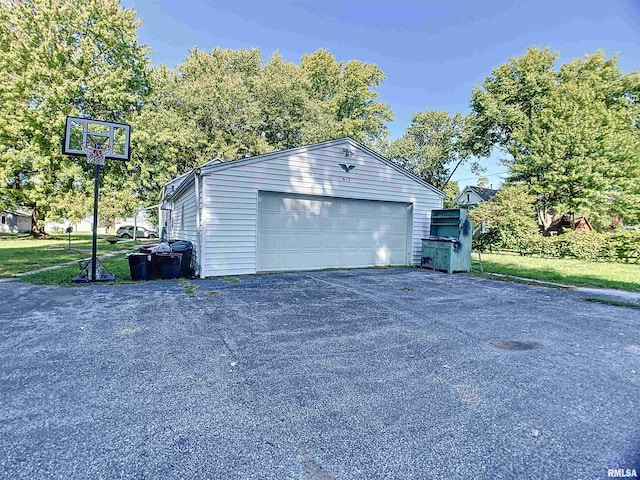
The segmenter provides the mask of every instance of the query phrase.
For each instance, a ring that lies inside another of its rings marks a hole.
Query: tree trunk
[[[553,219],[553,216],[548,213],[546,209],[537,208],[537,214],[539,225],[541,225],[543,229],[545,233],[551,224]]]
[[[44,219],[40,217],[40,212],[37,204],[33,204],[29,207],[32,209],[32,223],[30,235],[36,237],[40,237],[45,235],[44,223]]]

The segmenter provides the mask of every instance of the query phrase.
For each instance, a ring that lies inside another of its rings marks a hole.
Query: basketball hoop
[[[130,125],[87,118],[69,116],[66,121],[63,149],[63,155],[86,157],[88,163],[95,165],[92,242],[92,256],[90,260],[82,262],[80,274],[72,279],[74,283],[97,282],[115,281],[115,276],[106,269],[100,262],[97,256],[97,244],[99,181],[101,169],[107,158],[112,159],[126,161],[130,158]]]
[[[82,149],[85,153],[87,158],[88,163],[103,166],[105,162],[106,157],[111,151],[108,140],[106,138],[104,142],[100,142],[93,140],[86,142],[82,143]]]

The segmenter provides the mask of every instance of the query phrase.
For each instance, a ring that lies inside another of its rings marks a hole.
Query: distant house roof
[[[572,216],[567,214],[562,215],[555,215],[546,231],[547,232],[556,232],[560,234],[567,230],[573,230],[578,233],[592,231],[593,228],[585,215],[577,214],[573,216],[573,225],[572,222]]]
[[[2,211],[2,213],[9,213],[15,215],[27,217],[31,217],[32,213],[33,212],[25,207],[19,207],[16,209],[7,209]]]
[[[500,190],[497,190],[467,185],[461,192],[456,199],[456,203],[472,207],[478,205],[479,203],[488,201]]]
[[[487,188],[483,188],[475,186],[467,186],[464,190],[470,190],[477,194],[484,201],[488,201],[500,191],[496,190]]]

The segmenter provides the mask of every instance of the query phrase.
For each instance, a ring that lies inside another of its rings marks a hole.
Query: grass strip
[[[630,291],[640,291],[640,264],[631,264],[596,262],[589,262],[573,259],[560,259],[540,258],[510,254],[482,253],[482,264],[484,272],[494,273],[549,282],[575,286],[618,289]],[[472,256],[472,269],[474,273],[479,272],[479,264],[477,255],[475,252]]]

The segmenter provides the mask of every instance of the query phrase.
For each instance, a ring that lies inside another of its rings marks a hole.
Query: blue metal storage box
[[[430,233],[430,237],[422,239],[422,245],[421,266],[450,273],[457,272],[469,272],[471,265],[471,249],[473,228],[471,220],[467,216],[467,209],[443,209],[432,211]]]

